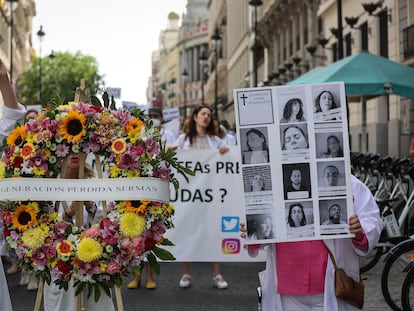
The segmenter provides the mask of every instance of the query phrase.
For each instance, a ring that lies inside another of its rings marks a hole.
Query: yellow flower
[[[86,262],[91,262],[98,259],[102,256],[103,251],[101,246],[100,243],[92,238],[83,238],[78,245],[77,250],[77,256],[81,261]]]
[[[44,231],[41,227],[36,227],[25,231],[22,236],[22,240],[24,244],[25,244],[31,249],[36,249],[42,246],[46,237],[47,237],[48,233]]]
[[[121,154],[125,152],[127,145],[126,147],[126,143],[123,139],[119,138],[114,140],[111,146],[112,151],[116,154]]]
[[[114,165],[110,167],[110,177],[113,178],[118,177],[121,171],[118,167],[117,165]]]
[[[86,119],[84,115],[76,111],[69,111],[67,116],[62,118],[60,128],[59,126],[60,135],[69,142],[80,142],[83,136],[87,135],[86,126]]]
[[[161,206],[151,206],[149,210],[150,214],[155,215],[161,215],[163,211],[162,210]]]
[[[144,232],[146,225],[145,219],[142,217],[134,213],[126,213],[121,216],[120,221],[120,230],[123,235],[127,237],[136,237],[140,235]]]
[[[18,146],[22,144],[25,140],[26,138],[26,134],[25,125],[21,125],[21,126],[16,127],[9,135],[7,138],[7,144],[11,146]]]
[[[131,119],[126,123],[125,128],[127,131],[127,133],[129,133],[133,131],[139,133],[140,133],[143,127],[143,123],[141,120],[134,118],[132,119]]]
[[[135,170],[132,169],[128,170],[128,178],[140,177],[140,170]]]
[[[35,146],[31,143],[26,143],[21,149],[21,156],[26,160],[30,158],[35,151]]]
[[[37,221],[36,217],[37,215],[37,211],[25,205],[20,205],[16,210],[11,216],[12,223],[13,225],[17,230],[24,231],[34,225],[37,225]]]
[[[135,131],[132,131],[128,132],[128,137],[131,143],[136,143],[138,140],[140,136],[140,132],[133,130]]]
[[[126,206],[125,210],[128,214],[130,212],[132,213],[136,213],[141,215],[145,214],[149,201],[145,200],[140,200],[142,201],[126,201]]]
[[[166,208],[168,213],[171,215],[175,214],[174,213],[174,205],[172,204],[168,204],[167,208]]]
[[[56,246],[56,250],[59,255],[62,256],[69,256],[71,253],[73,249],[73,244],[66,240],[61,241],[63,242],[58,242]]]
[[[0,162],[0,178],[5,178],[6,165],[5,162]]]

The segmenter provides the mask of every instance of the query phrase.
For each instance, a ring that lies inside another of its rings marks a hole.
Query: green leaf
[[[76,287],[75,292],[75,296],[77,296],[82,293],[85,287],[85,285],[88,283],[80,282],[76,285],[77,284],[73,285]]]
[[[164,237],[162,240],[161,245],[172,246],[174,246],[174,243],[168,239]]]
[[[176,259],[172,254],[172,253],[165,249],[158,247],[156,247],[152,250],[156,256],[162,260],[169,260],[174,261]]]
[[[156,259],[156,257],[151,253],[150,252],[147,256],[147,259],[150,265],[152,271],[153,270],[158,276],[160,273],[160,266]]]
[[[109,95],[107,91],[104,91],[103,95],[102,93],[103,104],[105,108],[108,108],[109,106]]]

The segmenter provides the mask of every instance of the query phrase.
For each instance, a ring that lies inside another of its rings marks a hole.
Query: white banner
[[[21,201],[21,200],[44,201],[82,201],[97,200],[102,201],[125,200],[148,200],[169,202],[169,183],[160,179],[152,178],[124,178],[102,179],[62,179],[40,178],[7,178],[5,179],[0,179],[0,200]]]
[[[169,248],[178,261],[208,262],[219,261],[223,262],[228,261],[265,261],[264,253],[255,258],[250,258],[244,246],[244,239],[240,238],[239,226],[241,222],[245,222],[245,215],[242,205],[242,183],[240,171],[240,155],[237,147],[233,146],[226,154],[222,155],[216,150],[186,150],[177,152],[177,157],[182,164],[194,170],[197,175],[190,177],[189,184],[180,176],[180,187],[178,191],[171,190],[171,201],[175,207],[174,229],[168,231],[166,235],[175,245]]]

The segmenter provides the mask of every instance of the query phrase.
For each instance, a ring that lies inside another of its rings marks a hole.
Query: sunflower
[[[26,137],[26,132],[25,125],[21,125],[21,126],[16,127],[9,135],[7,138],[7,144],[11,146],[18,146],[22,144],[25,141]]]
[[[20,205],[12,215],[11,218],[13,226],[18,230],[22,231],[26,230],[32,226],[37,224],[38,223],[36,218],[37,214],[37,210],[25,205]]]
[[[143,122],[141,120],[134,118],[132,119],[131,119],[126,123],[125,128],[127,131],[127,133],[134,132],[138,132],[138,133],[142,130],[143,126]]]
[[[126,201],[126,203],[125,212],[129,212],[139,214],[141,215],[146,213],[145,212],[149,203],[150,202],[146,200],[142,200],[140,201]]]
[[[76,111],[69,111],[67,117],[63,117],[61,120],[61,124],[59,128],[61,136],[69,142],[80,142],[83,136],[87,135],[86,126],[86,119],[84,115]]]

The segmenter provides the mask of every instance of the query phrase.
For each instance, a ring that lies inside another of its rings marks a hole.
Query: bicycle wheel
[[[359,256],[359,267],[360,273],[363,273],[368,271],[371,269],[377,264],[381,257],[383,253],[383,248],[384,247],[380,246],[372,249],[367,255],[363,256]]]
[[[413,265],[408,272],[403,284],[402,289],[401,297],[402,303],[402,307],[404,311],[410,311],[414,310],[414,265]]]
[[[401,286],[407,274],[407,267],[414,259],[414,239],[410,239],[399,243],[392,248],[387,254],[381,277],[381,287],[383,296],[387,303],[393,310],[402,311],[401,296]]]

